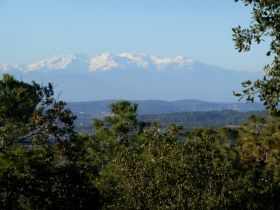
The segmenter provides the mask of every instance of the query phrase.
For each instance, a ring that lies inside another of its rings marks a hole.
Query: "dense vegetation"
[[[233,29],[233,38],[236,48],[240,52],[247,52],[251,50],[253,43],[259,44],[264,41],[269,41],[269,48],[265,54],[272,57],[272,63],[264,67],[265,76],[261,79],[252,82],[249,80],[242,83],[244,89],[241,94],[236,92],[236,96],[245,97],[247,101],[254,101],[255,97],[259,98],[267,108],[271,114],[280,114],[278,108],[280,100],[280,63],[280,4],[279,0],[235,0],[235,3],[239,1],[252,8],[252,14],[250,26],[247,28],[243,28],[239,26]]]
[[[136,113],[138,106],[127,101],[121,101],[111,105],[112,114],[94,121],[94,133],[90,136],[82,135],[75,132],[74,123],[75,117],[70,110],[66,108],[64,102],[55,100],[52,84],[41,86],[36,83],[30,84],[15,80],[11,75],[4,75],[0,82],[0,209],[7,209],[280,209],[280,117],[270,115],[266,117],[251,116],[244,125],[237,128],[199,129],[183,132],[182,127],[170,124],[167,129],[161,129],[160,123],[149,123],[138,121]],[[244,84],[245,88],[242,94],[252,100],[252,94],[258,94],[271,114],[277,114],[279,101],[279,0],[242,0],[247,4],[253,6],[254,22],[250,29],[235,28],[235,38],[237,49],[248,51],[253,40],[260,42],[262,36],[270,36],[272,40],[268,54],[275,54],[273,64],[267,67],[267,77],[253,83],[249,81]]]
[[[0,83],[0,113],[1,117],[0,132],[0,201],[1,209],[164,209],[280,209],[280,192],[279,188],[280,176],[280,120],[276,117],[263,117],[251,116],[246,123],[238,128],[197,129],[186,132],[180,127],[172,124],[166,129],[162,129],[159,123],[150,123],[142,122],[137,119],[137,105],[126,101],[121,101],[111,105],[112,114],[101,119],[94,120],[94,133],[90,136],[84,136],[75,132],[73,124],[75,119],[70,110],[65,108],[65,103],[54,99],[52,85],[40,86],[36,83],[30,84],[18,81],[8,75],[4,75]]]

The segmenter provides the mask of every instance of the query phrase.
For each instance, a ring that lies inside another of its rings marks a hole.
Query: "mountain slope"
[[[158,57],[153,55],[124,53],[117,54],[101,53],[103,54],[93,56],[81,54],[63,55],[57,55],[29,64],[24,65],[14,64],[0,64],[0,72],[5,73],[10,73],[19,79],[27,81],[35,80],[41,83],[51,82],[55,84],[59,97],[68,101],[80,101],[101,100],[110,98],[119,99],[150,99],[173,100],[188,98],[201,99],[211,101],[233,101],[232,90],[240,90],[240,83],[245,80],[258,78],[261,75],[245,72],[241,72],[226,70],[218,67],[205,64],[183,56],[171,57]]]
[[[155,122],[160,122],[163,128],[167,128],[170,123],[183,126],[185,129],[189,130],[197,128],[214,128],[229,127],[233,127],[238,126],[246,121],[248,117],[252,115],[265,116],[265,112],[257,111],[259,112],[241,112],[230,110],[225,110],[221,111],[206,111],[190,112],[172,113],[152,115],[140,115],[139,118],[140,121]]]
[[[74,67],[79,67],[83,65],[84,70],[92,72],[100,72],[116,70],[138,69],[145,70],[151,69],[155,69],[159,71],[171,69],[173,70],[176,69],[185,70],[192,67],[193,62],[191,59],[182,56],[172,57],[159,57],[152,55],[141,54],[123,53],[117,54],[103,53],[100,54],[91,56],[82,54],[58,55],[54,55],[48,58],[29,64],[25,65],[11,64],[0,64],[0,71],[17,71],[26,73],[34,71],[56,71],[72,69],[74,65]]]

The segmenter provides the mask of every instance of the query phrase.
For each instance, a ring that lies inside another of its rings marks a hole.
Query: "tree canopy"
[[[70,110],[65,107],[66,103],[55,99],[52,83],[45,86],[41,86],[34,82],[30,84],[20,81],[9,75],[5,74],[0,81],[0,209],[86,209],[90,206],[96,207],[98,204],[98,192],[95,186],[90,184],[93,178],[97,174],[93,163],[90,166],[84,161],[85,155],[83,147],[84,142],[82,137],[78,137],[74,127],[74,123],[75,117]],[[90,172],[90,176],[86,175]]]
[[[126,101],[120,101],[111,105],[111,113],[102,119],[94,119],[92,133],[87,135],[76,133],[74,127],[75,116],[65,107],[65,103],[55,100],[52,85],[42,86],[35,83],[29,84],[15,79],[7,74],[0,80],[1,88],[1,117],[0,183],[0,205],[2,209],[189,209],[278,209],[280,205],[279,175],[280,161],[279,133],[280,121],[277,117],[265,117],[251,116],[245,124],[238,128],[200,129],[191,130],[186,132],[182,127],[172,124],[164,128],[158,123],[140,122],[137,117],[137,105]]]
[[[279,0],[235,0],[235,2],[241,1],[247,6],[252,6],[252,21],[249,28],[243,28],[240,26],[233,28],[233,38],[236,48],[240,52],[250,51],[251,47],[254,42],[258,44],[264,41],[270,41],[269,48],[266,53],[267,56],[273,56],[273,60],[272,63],[264,67],[265,75],[263,78],[253,82],[249,80],[242,83],[244,89],[242,93],[237,93],[234,95],[241,97],[246,97],[246,101],[254,101],[256,94],[272,114],[277,114],[279,101],[280,101],[280,4]]]
[[[57,141],[64,141],[75,135],[74,126],[74,121],[76,117],[73,115],[69,109],[65,108],[66,103],[56,100],[55,101],[53,87],[51,83],[46,86],[41,86],[34,82],[30,84],[14,79],[11,75],[4,74],[2,80],[0,80],[0,150],[15,143],[21,143],[24,141],[31,141],[34,143],[41,143],[48,140]]]
[[[280,119],[276,116],[251,116],[241,127],[212,129],[203,128],[186,131],[180,126],[172,124],[164,128],[158,123],[140,122],[137,117],[137,105],[126,101],[120,101],[111,105],[111,113],[102,119],[93,119],[93,132],[89,134],[80,134],[75,131],[75,117],[63,101],[55,100],[52,83],[44,87],[34,82],[30,84],[16,79],[6,73],[0,81],[0,209],[7,209],[251,209],[280,209]],[[239,51],[249,51],[253,41],[261,42],[263,37],[270,37],[272,41],[267,56],[274,55],[273,63],[265,68],[266,77],[255,82],[248,81],[243,83],[245,90],[238,96],[247,96],[247,101],[253,101],[256,93],[272,113],[278,111],[280,81],[279,60],[279,0],[242,0],[247,5],[251,5],[253,9],[253,21],[250,29],[234,28],[234,40]]]

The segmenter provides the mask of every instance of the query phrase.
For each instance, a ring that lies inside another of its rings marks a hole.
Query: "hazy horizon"
[[[0,64],[27,64],[46,58],[54,54],[58,55],[75,53],[96,54],[103,52],[117,53],[124,52],[129,52],[153,54],[164,57],[173,57],[179,55],[186,56],[205,63],[219,66],[226,69],[260,72],[263,66],[269,62],[268,58],[264,60],[265,45],[254,46],[250,54],[239,54],[234,48],[231,28],[240,25],[248,26],[250,22],[250,8],[245,7],[241,4],[230,1],[219,0],[214,2],[202,2],[193,0],[185,1],[181,0],[169,1],[149,0],[137,1],[115,1],[111,0],[101,1],[87,0],[83,1],[65,0],[58,1],[52,0],[45,1],[29,0],[25,1],[9,0],[1,0],[0,5],[0,14],[1,34],[0,43],[1,47],[0,54]]]
[[[219,0],[214,3],[210,1],[182,0],[167,1],[153,0],[132,1],[126,0],[122,1],[106,0],[102,1],[92,0],[77,1],[73,0],[48,1],[28,0],[24,1],[12,0],[1,0],[0,5],[0,22],[1,26],[0,51],[0,73],[11,73],[18,79],[29,82],[33,80],[41,84],[51,83],[55,84],[57,96],[66,101],[85,101],[113,99],[143,100],[154,99],[169,101],[188,99],[219,102],[235,102],[232,92],[241,90],[241,82],[250,79],[254,80],[262,76],[262,68],[272,59],[264,57],[267,47],[267,43],[260,45],[253,45],[250,53],[238,53],[234,46],[232,38],[232,28],[241,25],[246,27],[250,24],[251,8],[245,6],[239,2]]]

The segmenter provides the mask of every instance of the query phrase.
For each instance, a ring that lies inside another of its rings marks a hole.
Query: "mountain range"
[[[260,73],[253,73],[228,70],[215,66],[196,61],[184,56],[170,57],[159,57],[154,55],[130,53],[111,54],[109,53],[102,53],[97,55],[74,54],[68,55],[54,55],[48,58],[29,64],[0,64],[0,73],[9,73],[22,80],[27,81],[35,80],[39,83],[45,84],[51,81],[55,86],[60,98],[67,101],[87,101],[109,99],[149,99],[176,100],[188,98],[199,99],[210,101],[233,101],[232,90],[240,90],[240,82],[250,79],[255,79],[260,77]]]

